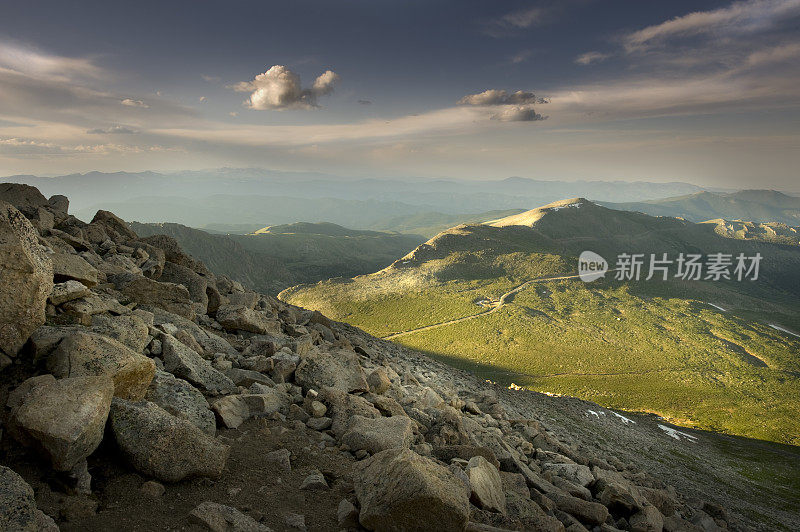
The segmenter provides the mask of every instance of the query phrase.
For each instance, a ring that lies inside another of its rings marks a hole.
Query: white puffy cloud
[[[465,96],[457,102],[461,105],[487,108],[490,112],[489,119],[507,122],[520,121],[534,121],[545,120],[547,117],[537,113],[534,108],[534,104],[543,104],[549,102],[545,99],[538,97],[533,93],[520,90],[509,94],[506,90],[490,89],[482,92]]]
[[[547,119],[547,117],[537,113],[532,105],[507,105],[509,106],[504,106],[490,117],[492,120],[496,120],[508,122],[520,122],[539,121]]]
[[[340,77],[331,70],[324,71],[324,73],[317,77],[313,85],[312,90],[316,95],[327,95],[333,92],[334,86]]]
[[[316,78],[311,89],[303,89],[298,75],[282,65],[274,65],[265,72],[256,76],[253,80],[235,84],[232,88],[239,92],[251,92],[250,96],[245,102],[246,107],[256,110],[311,109],[317,107],[317,97],[332,93],[339,76],[332,71],[328,70]]]

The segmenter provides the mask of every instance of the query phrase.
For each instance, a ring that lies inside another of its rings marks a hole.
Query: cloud
[[[526,122],[544,120],[548,118],[535,112],[534,104],[545,104],[549,101],[537,96],[533,93],[520,90],[509,94],[506,90],[490,89],[480,93],[472,94],[465,96],[458,101],[458,105],[484,108],[490,111],[489,119],[507,122]]]
[[[611,55],[595,51],[591,51],[580,55],[574,60],[576,64],[584,65],[588,65],[595,62],[600,62],[608,59]]]
[[[252,81],[240,82],[234,85],[233,89],[239,92],[251,92],[249,97],[244,104],[251,109],[258,110],[311,109],[318,107],[317,100],[319,96],[332,94],[335,85],[340,77],[330,69],[317,77],[310,89],[302,89],[299,75],[281,65],[274,65],[265,72],[256,76]]]
[[[339,80],[339,76],[331,70],[328,70],[316,78],[312,88],[313,93],[318,96],[331,94],[333,91],[335,83]]]
[[[201,77],[204,81],[209,82],[217,82],[221,81],[221,77],[217,76],[202,74]]]
[[[102,78],[107,77],[107,73],[88,58],[73,58],[49,54],[29,47],[14,43],[0,41],[0,68],[7,69],[21,74],[52,79],[67,80],[82,78]]]
[[[624,40],[625,49],[630,52],[644,50],[671,38],[713,34],[738,34],[755,32],[770,28],[782,21],[800,14],[800,0],[746,0],[733,3],[726,7],[708,11],[698,11],[674,18],[657,25],[647,27],[627,35]]]
[[[207,101],[207,98],[204,96],[200,96],[198,99],[198,103],[203,103]]]
[[[120,103],[125,106],[132,107],[137,107],[146,109],[150,107],[149,105],[145,103],[141,100],[137,100],[129,98],[124,98]]]
[[[361,105],[372,105],[373,102],[370,100],[364,99],[361,99],[357,100],[357,103]]]
[[[107,128],[94,128],[89,130],[85,133],[92,134],[135,134],[139,132],[131,128],[125,126],[115,125]]]
[[[501,111],[491,115],[490,119],[508,122],[525,122],[546,120],[549,117],[536,113],[532,105],[511,105],[509,106],[504,106]]]
[[[495,105],[506,105],[537,104],[546,103],[546,100],[539,98],[533,93],[520,90],[509,94],[506,90],[490,89],[483,92],[465,96],[457,102],[461,105],[486,106]]]

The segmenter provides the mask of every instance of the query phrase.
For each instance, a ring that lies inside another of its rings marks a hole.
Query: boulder
[[[652,505],[647,505],[629,518],[630,528],[631,532],[662,532],[664,524],[663,517],[657,508]]]
[[[248,404],[244,401],[240,395],[233,395],[222,397],[212,402],[211,407],[222,424],[227,428],[233,429],[237,428],[250,417],[250,412]]]
[[[221,305],[217,310],[216,319],[225,330],[232,331],[242,331],[260,334],[277,334],[281,332],[279,321],[269,317],[263,312],[251,309],[241,305]]]
[[[289,450],[285,448],[281,448],[270,452],[263,456],[263,463],[268,466],[269,470],[288,473],[292,471],[290,458],[291,454]]]
[[[595,480],[589,467],[584,465],[565,463],[546,463],[541,466],[544,471],[548,471],[576,485],[586,487]]]
[[[19,532],[38,532],[37,519],[37,509],[33,489],[14,471],[4,466],[0,466],[0,530]]]
[[[48,201],[37,188],[26,184],[8,183],[0,183],[0,201],[6,202],[14,207],[24,215],[29,218],[35,215],[39,208],[48,207]]]
[[[79,281],[73,280],[69,280],[65,282],[54,284],[52,291],[49,297],[49,301],[54,305],[58,306],[65,302],[89,296],[91,293],[88,287]]]
[[[374,394],[382,394],[388,390],[391,385],[391,381],[383,368],[377,368],[371,372],[367,378],[370,391]]]
[[[48,204],[49,208],[54,214],[58,216],[60,222],[62,220],[68,215],[69,205],[69,201],[67,197],[63,195],[52,195],[48,200]]]
[[[0,282],[0,351],[11,357],[15,357],[35,329],[45,323],[45,311],[47,300],[53,289],[53,274],[52,263],[43,247],[39,245],[37,232],[21,212],[8,203],[0,201]]]
[[[380,417],[380,412],[374,408],[372,404],[363,397],[357,395],[349,394],[341,390],[332,388],[321,389],[320,397],[329,407],[329,414],[332,419],[332,429],[337,437],[341,437],[348,429],[350,420],[353,416],[357,415],[370,418],[376,418]]]
[[[387,417],[369,418],[356,415],[351,418],[348,429],[341,438],[341,442],[354,451],[364,449],[372,455],[387,449],[396,449],[409,448],[414,440],[413,423],[409,417]]]
[[[203,476],[218,478],[222,473],[229,454],[229,447],[218,442],[188,421],[174,416],[155,404],[147,401],[135,402],[115,398],[112,403],[110,418],[112,431],[119,448],[136,470],[161,481],[176,482],[188,477]]]
[[[369,387],[367,383],[365,374],[359,363],[359,357],[355,352],[345,349],[338,349],[332,352],[321,351],[309,353],[298,366],[295,373],[295,381],[305,389],[320,389],[328,387],[341,390],[348,393],[368,391]]]
[[[249,387],[254,383],[258,383],[273,387],[275,383],[268,377],[257,371],[235,368],[231,368],[225,372],[225,375],[233,381],[238,386]]]
[[[207,401],[201,392],[184,380],[176,378],[169,373],[157,370],[154,378],[146,394],[145,399],[159,406],[172,415],[186,420],[201,429],[204,433],[214,436],[216,432],[216,423],[214,414],[211,410]]]
[[[91,454],[101,443],[114,391],[114,384],[107,376],[95,377],[78,377],[59,380],[39,380],[39,385],[34,385],[19,400],[19,405],[14,408],[11,415],[14,433],[20,433],[22,442],[38,449],[50,460],[54,469],[60,471],[69,471]]]
[[[187,267],[170,262],[166,262],[163,267],[163,271],[159,279],[160,282],[168,282],[182,285],[188,290],[191,300],[198,304],[202,314],[206,314],[208,307],[208,297],[207,292],[208,283],[207,278],[199,275]]]
[[[150,341],[148,325],[139,316],[132,314],[117,316],[113,316],[105,314],[93,315],[91,320],[92,330],[107,337],[114,339],[138,353],[141,353]]]
[[[160,234],[141,239],[141,241],[162,251],[166,260],[178,265],[184,266],[196,272],[205,275],[209,274],[204,264],[185,253],[175,239],[169,236]]]
[[[321,472],[317,470],[313,470],[309,475],[305,477],[300,487],[301,490],[328,490],[329,488],[324,476]]]
[[[89,376],[106,376],[112,379],[115,387],[114,395],[125,399],[138,400],[143,398],[155,374],[155,364],[151,359],[134,351],[117,341],[95,333],[75,331],[62,340],[48,358],[47,363],[48,371],[58,378]]]
[[[483,457],[478,455],[470,459],[466,469],[466,473],[470,481],[471,493],[470,498],[474,504],[480,508],[493,512],[506,514],[506,502],[499,470]]]
[[[272,529],[258,522],[236,509],[232,507],[209,501],[205,501],[192,510],[189,516],[189,522],[212,532],[271,532]]]
[[[113,277],[113,281],[123,294],[131,300],[142,305],[147,305],[163,309],[169,312],[188,319],[193,319],[195,314],[191,299],[188,291],[184,286],[172,283],[163,283],[144,276],[125,273]]]
[[[459,479],[446,468],[407,449],[390,449],[379,453],[359,463],[354,480],[355,493],[360,504],[359,523],[369,530],[382,531],[386,530],[423,531],[430,530],[433,522],[437,531],[464,531],[470,514],[469,491]]]
[[[448,463],[454,458],[456,458],[467,461],[471,460],[474,456],[481,456],[496,468],[500,469],[500,463],[490,448],[470,445],[444,445],[433,449],[433,456],[442,461]]]
[[[125,221],[108,211],[102,210],[98,210],[92,220],[90,225],[98,225],[102,226],[115,243],[123,243],[132,240],[138,239],[138,235],[132,230],[128,226]]]
[[[79,255],[63,253],[53,253],[51,257],[53,268],[54,281],[60,283],[70,280],[74,280],[80,282],[86,286],[91,288],[98,284],[99,271]]]
[[[591,502],[562,493],[548,493],[547,497],[554,502],[557,508],[575,517],[583,523],[590,525],[599,525],[605,522],[609,515],[608,509],[604,505],[595,502]]]
[[[162,334],[162,354],[165,370],[170,373],[191,383],[209,393],[218,394],[230,393],[236,390],[235,384],[225,375],[212,367],[211,363],[204,359],[197,353],[170,335]]]

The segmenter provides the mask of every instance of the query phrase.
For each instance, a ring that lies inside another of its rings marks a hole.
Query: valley
[[[502,384],[587,399],[609,407],[656,414],[676,424],[766,440],[797,444],[800,440],[800,427],[795,419],[800,389],[800,341],[790,333],[799,330],[797,271],[800,249],[785,245],[723,237],[710,225],[606,209],[578,197],[484,225],[457,226],[437,236],[385,269],[374,274],[286,289],[281,298],[322,312]],[[760,281],[747,283],[731,281],[617,281],[612,276],[587,284],[575,278],[576,254],[588,248],[610,258],[620,251],[647,252],[689,250],[760,253],[764,256]]]

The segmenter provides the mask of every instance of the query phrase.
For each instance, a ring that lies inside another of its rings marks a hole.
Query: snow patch
[[[712,303],[705,303],[723,312],[727,312],[727,310],[719,306]]]
[[[788,334],[792,335],[796,337],[800,337],[800,335],[774,324],[770,324],[768,325],[772,328]]]
[[[635,424],[636,422],[616,412],[612,411],[610,411],[612,414],[621,419],[624,424]]]
[[[677,430],[673,428],[660,424],[657,426],[662,430],[669,436],[675,439],[681,441],[682,437],[693,443],[697,443],[697,437]]]
[[[560,207],[551,207],[552,212],[553,211],[558,211],[562,209],[569,208],[580,208],[583,204],[579,202],[576,203],[568,204],[568,205]]]
[[[605,412],[601,411],[598,412],[593,410],[587,410],[587,416],[588,418],[590,414],[595,416],[598,420],[599,419],[601,415],[605,416]]]

